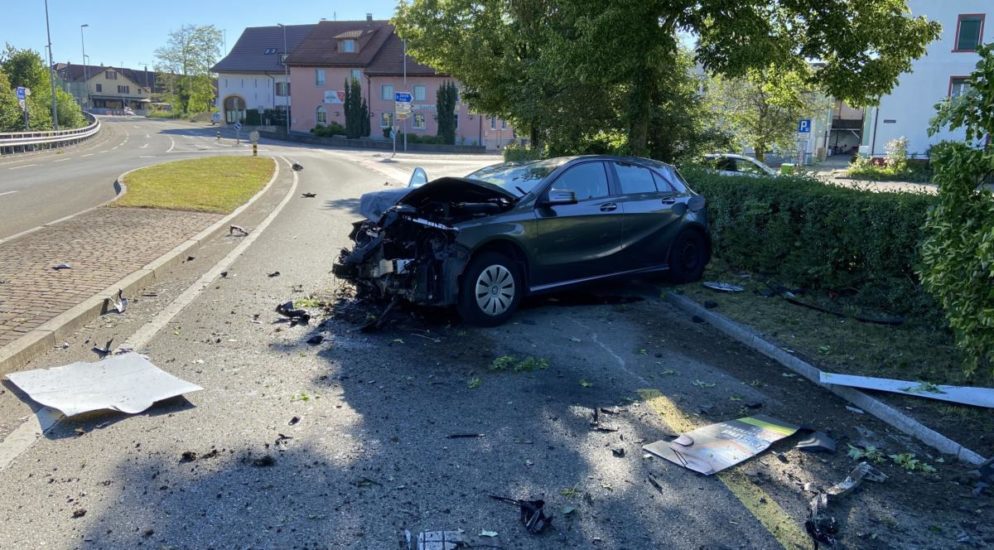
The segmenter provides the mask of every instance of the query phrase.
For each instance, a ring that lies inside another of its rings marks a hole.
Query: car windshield
[[[512,163],[504,163],[483,168],[468,175],[467,178],[479,180],[496,185],[516,195],[523,196],[531,192],[538,183],[560,166],[569,160],[568,158],[558,158],[532,162],[524,164]]]

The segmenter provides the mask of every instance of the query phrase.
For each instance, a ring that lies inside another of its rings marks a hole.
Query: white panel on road
[[[155,402],[189,392],[201,390],[199,386],[180,379],[156,367],[149,361],[137,353],[124,353],[94,363],[78,362],[58,367],[11,373],[6,377],[30,396],[34,401],[60,411],[68,417],[86,412],[108,409],[131,414],[139,413],[149,408]]]

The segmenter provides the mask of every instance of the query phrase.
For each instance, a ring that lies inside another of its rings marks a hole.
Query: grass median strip
[[[128,191],[112,205],[119,207],[157,208],[227,214],[246,202],[268,182],[275,170],[275,160],[264,157],[246,157],[225,156],[176,161],[151,166],[131,172],[123,179]]]

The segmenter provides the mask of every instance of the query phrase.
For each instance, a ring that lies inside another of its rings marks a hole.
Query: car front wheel
[[[670,253],[669,262],[669,277],[672,282],[679,283],[686,283],[700,280],[709,258],[709,253],[706,239],[700,232],[689,230],[679,234],[673,243]]]
[[[524,290],[519,266],[504,255],[496,252],[484,252],[472,260],[463,275],[458,302],[458,309],[461,316],[467,323],[480,326],[495,326],[503,323],[513,315],[521,300]]]

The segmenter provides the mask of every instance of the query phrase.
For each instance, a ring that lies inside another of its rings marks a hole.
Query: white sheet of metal
[[[860,376],[821,372],[819,377],[821,383],[897,393],[915,397],[923,397],[957,403],[989,408],[994,408],[994,389],[979,387],[970,387],[946,385],[936,385],[892,379]]]
[[[108,409],[135,415],[149,408],[155,402],[186,393],[201,390],[201,387],[178,378],[158,368],[139,353],[127,353],[108,357],[98,362],[80,362],[58,367],[11,373],[6,377],[38,403],[58,410],[68,417],[86,412]]]

